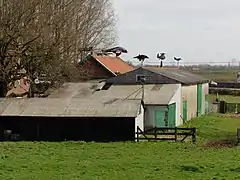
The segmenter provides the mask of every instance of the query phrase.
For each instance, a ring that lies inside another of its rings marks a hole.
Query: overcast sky
[[[118,26],[119,45],[128,49],[129,53],[123,56],[127,60],[132,60],[132,57],[142,52],[152,58],[148,61],[150,62],[156,61],[156,52],[166,52],[168,56],[168,61],[172,61],[173,56],[180,56],[186,61],[201,62],[218,61],[225,62],[230,61],[234,58],[240,61],[240,0],[114,0],[114,4],[118,18],[117,28]]]

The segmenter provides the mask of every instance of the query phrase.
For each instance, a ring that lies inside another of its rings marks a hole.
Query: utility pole
[[[142,102],[144,102],[144,84],[146,83],[146,79],[145,75],[141,75],[139,79],[140,84],[141,82],[142,96]],[[141,69],[143,67],[143,63],[145,59],[149,59],[150,58],[146,55],[141,54],[137,55],[139,56],[133,57],[137,59],[141,62]]]

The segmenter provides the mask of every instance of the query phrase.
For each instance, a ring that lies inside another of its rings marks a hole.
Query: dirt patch
[[[208,147],[219,148],[232,148],[236,146],[236,142],[232,140],[219,140],[215,141],[211,141],[205,144],[204,147]]]
[[[220,116],[222,116],[222,117],[235,118],[240,118],[240,114],[225,114]]]

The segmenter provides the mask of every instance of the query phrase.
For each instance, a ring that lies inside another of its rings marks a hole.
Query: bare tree
[[[3,90],[0,94],[0,96],[5,96],[10,83],[19,78],[18,73],[20,69],[25,69],[32,82],[36,74],[44,73],[53,79],[55,79],[64,74],[67,75],[76,67],[76,61],[85,55],[82,49],[90,47],[96,48],[111,45],[116,42],[115,26],[116,20],[112,5],[110,0],[44,0],[40,1],[30,0],[1,0],[0,7],[0,82]]]

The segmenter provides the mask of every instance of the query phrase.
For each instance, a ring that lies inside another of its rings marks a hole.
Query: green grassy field
[[[235,69],[221,69],[223,70],[218,69],[214,70],[216,69],[210,69],[212,70],[208,69],[204,70],[205,69],[201,69],[198,71],[194,71],[192,72],[200,75],[211,80],[221,82],[236,82],[237,76],[237,72],[239,72],[239,70]]]
[[[240,179],[240,150],[236,147],[226,147],[218,148],[214,146],[219,142],[223,142],[223,140],[234,141],[237,127],[240,127],[240,120],[236,118],[232,118],[222,117],[218,115],[212,115],[199,118],[190,122],[186,126],[197,127],[197,143],[193,144],[189,142],[181,143],[162,142],[118,143],[88,143],[78,142],[50,143],[36,142],[0,143],[0,150],[1,155],[0,162],[0,179],[6,180],[10,179],[15,180],[28,180],[32,179],[37,180],[57,180],[61,179],[74,180],[80,179],[93,180],[101,180],[147,179],[151,180],[168,179],[202,179],[225,179],[229,180],[234,179]]]
[[[236,72],[232,72],[231,71],[227,72],[210,72],[196,73],[204,77],[214,81],[221,82],[236,82]]]

